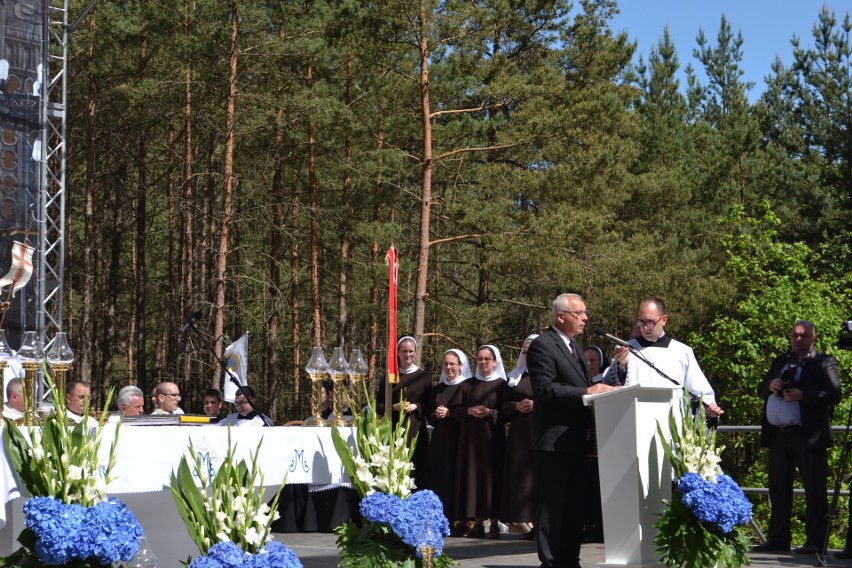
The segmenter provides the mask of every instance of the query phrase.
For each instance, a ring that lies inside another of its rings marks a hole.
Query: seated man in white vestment
[[[97,420],[84,414],[91,400],[91,391],[89,383],[79,380],[72,380],[67,383],[65,399],[69,425],[77,425],[85,420],[87,428],[97,427]]]
[[[144,393],[137,387],[133,385],[129,385],[122,388],[119,392],[117,398],[117,405],[122,416],[139,416],[144,414]]]
[[[184,414],[183,410],[178,406],[181,400],[181,396],[179,388],[174,382],[166,381],[162,381],[155,387],[154,396],[155,403],[157,408],[150,414],[153,415]]]
[[[21,378],[13,378],[7,383],[5,392],[7,400],[4,405],[2,416],[11,420],[17,420],[25,418],[25,406],[23,394],[23,382]]]
[[[244,386],[236,393],[234,404],[237,410],[237,412],[228,415],[226,418],[219,421],[218,425],[222,426],[251,427],[260,427],[264,426],[264,416],[256,412],[253,407],[256,403],[257,398],[255,392],[251,387]],[[249,399],[245,398],[247,394]],[[251,404],[248,403],[250,398]]]

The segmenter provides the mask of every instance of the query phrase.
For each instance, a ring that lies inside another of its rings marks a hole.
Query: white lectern
[[[681,393],[678,389],[633,385],[605,393],[584,396],[584,405],[594,407],[604,529],[605,561],[599,566],[640,567],[661,566],[654,542],[656,530],[653,526],[663,509],[663,499],[671,499],[672,475],[671,466],[657,438],[658,421],[669,440],[669,415],[673,399]]]

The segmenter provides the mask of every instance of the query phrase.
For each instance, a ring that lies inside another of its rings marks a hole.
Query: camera
[[[842,324],[837,346],[839,349],[848,350],[852,350],[852,320],[847,320]]]
[[[785,389],[795,388],[795,381],[796,375],[800,362],[799,354],[795,351],[790,351],[787,358],[787,367],[781,375],[782,389],[787,390]]]

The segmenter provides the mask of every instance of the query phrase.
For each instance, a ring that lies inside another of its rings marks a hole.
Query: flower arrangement
[[[142,536],[142,529],[132,512],[118,499],[110,499],[89,507],[76,504],[66,504],[52,497],[34,497],[25,504],[26,527],[34,538],[29,544],[35,549],[41,562],[49,566],[63,566],[78,561],[85,565],[88,559],[96,559],[98,566],[109,565],[118,560],[130,560],[138,550],[138,538]]]
[[[368,397],[368,403],[356,419],[356,452],[351,451],[344,441],[337,428],[333,428],[333,438],[336,449],[357,492],[363,497],[376,491],[405,498],[411,494],[415,486],[411,473],[413,469],[412,458],[415,444],[408,444],[409,425],[407,420],[400,420],[394,428],[389,420],[379,419],[375,409],[375,400]]]
[[[411,493],[415,486],[410,474],[414,470],[411,461],[415,440],[408,442],[408,421],[402,420],[392,427],[389,416],[380,420],[377,416],[374,399],[368,397],[367,404],[356,419],[355,450],[348,446],[337,428],[333,428],[332,436],[336,450],[356,490],[362,498],[360,511],[364,520],[362,527],[350,520],[335,529],[338,548],[341,557],[340,566],[346,568],[399,567],[413,568],[422,565],[444,567],[455,563],[443,553],[443,537],[449,535],[449,523],[444,515],[441,500],[429,490]],[[432,558],[423,559],[421,551],[427,548],[434,551]]]
[[[278,516],[277,505],[284,482],[268,506],[263,500],[263,491],[254,491],[255,486],[264,486],[263,474],[256,465],[262,441],[250,456],[250,464],[241,459],[237,464],[235,456],[236,446],[231,443],[229,427],[228,450],[220,467],[210,476],[191,440],[188,449],[188,455],[183,457],[176,473],[171,473],[170,486],[174,501],[191,537],[202,554],[190,563],[191,568],[238,567],[298,568],[302,566],[294,552],[283,545],[272,541],[271,524]]]
[[[191,568],[295,568],[303,566],[295,553],[284,545],[275,541],[269,542],[256,554],[247,554],[236,544],[229,541],[217,543],[210,548],[205,556],[195,558],[190,565]]]
[[[110,472],[115,463],[115,454],[119,429],[116,425],[115,434],[106,463],[102,464],[98,456],[106,418],[105,410],[95,428],[88,428],[86,421],[74,426],[70,425],[63,399],[51,384],[51,392],[56,405],[54,410],[41,425],[34,423],[29,400],[24,426],[20,427],[7,419],[3,434],[4,443],[12,466],[18,473],[25,488],[33,496],[52,496],[67,504],[80,504],[87,508],[104,500],[108,483],[112,480]],[[111,390],[104,406],[108,407],[112,394]],[[83,411],[88,412],[88,400]]]
[[[52,383],[51,390],[55,408],[39,427],[32,418],[32,401],[25,400],[28,411],[22,427],[6,419],[3,437],[10,463],[17,473],[25,490],[33,497],[23,506],[27,525],[18,538],[22,547],[10,556],[0,560],[0,566],[16,566],[39,567],[43,566],[94,567],[130,560],[138,550],[138,540],[143,534],[142,528],[131,511],[118,499],[106,499],[106,488],[111,478],[110,472],[115,463],[115,452],[120,424],[115,427],[115,436],[105,463],[101,463],[98,455],[106,417],[105,412],[94,428],[84,422],[70,427],[64,401]],[[108,407],[112,391],[105,402]],[[88,414],[88,400],[84,412]]]
[[[663,447],[678,480],[671,502],[665,502],[665,509],[655,526],[658,530],[655,543],[665,566],[694,567],[719,566],[733,568],[748,564],[749,540],[737,527],[747,524],[751,518],[752,506],[736,482],[724,473],[719,465],[724,446],[716,447],[715,430],[707,430],[703,405],[699,404],[700,411],[694,415],[689,412],[686,391],[680,415],[676,417],[674,407],[670,415],[671,446],[658,425],[658,431]]]

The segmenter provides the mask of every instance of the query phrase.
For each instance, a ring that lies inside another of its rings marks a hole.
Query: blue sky
[[[722,14],[727,18],[734,33],[740,31],[744,38],[742,67],[745,73],[742,79],[756,83],[748,97],[755,101],[765,89],[764,78],[771,73],[771,65],[777,54],[788,66],[792,61],[792,48],[790,41],[794,35],[798,35],[803,46],[812,45],[812,29],[823,5],[834,11],[840,26],[847,11],[852,13],[852,0],[655,0],[618,0],[620,12],[610,23],[614,31],[626,31],[631,39],[638,42],[635,58],[641,53],[646,63],[651,49],[662,36],[664,26],[668,24],[672,39],[676,46],[682,70],[690,61],[698,71],[702,65],[691,57],[699,30],[703,29],[710,45],[714,45]],[[682,78],[681,87],[686,83]]]

